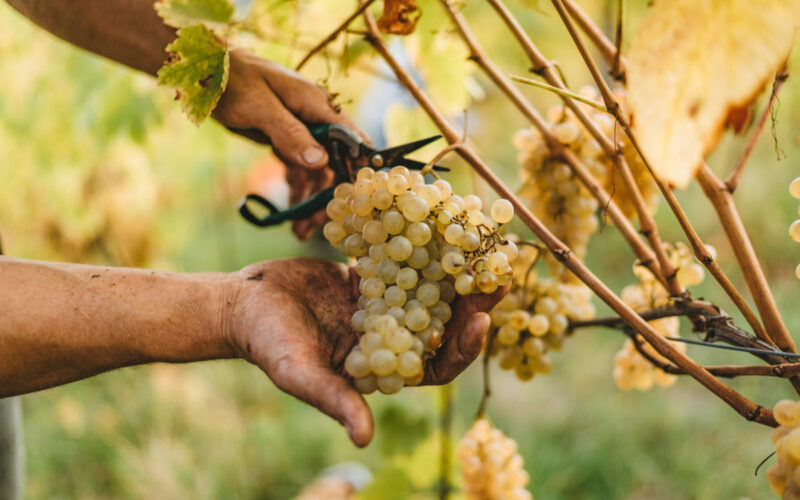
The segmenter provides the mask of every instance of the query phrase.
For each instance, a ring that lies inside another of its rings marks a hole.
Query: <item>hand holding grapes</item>
[[[344,369],[344,359],[358,341],[358,335],[350,326],[350,318],[357,308],[358,278],[353,270],[342,264],[315,259],[299,258],[254,264],[241,271],[242,283],[228,312],[228,333],[230,340],[242,357],[259,366],[279,388],[319,409],[344,425],[354,443],[362,447],[371,441],[374,425],[370,411],[361,395],[351,386]],[[505,289],[490,295],[475,295],[459,297],[453,304],[453,317],[447,325],[442,346],[426,368],[423,384],[441,384],[449,382],[469,365],[480,353],[489,324],[488,310],[501,298]]]

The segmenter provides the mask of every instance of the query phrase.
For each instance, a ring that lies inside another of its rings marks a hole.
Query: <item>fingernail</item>
[[[304,160],[307,164],[312,165],[318,163],[324,156],[324,150],[318,146],[311,146],[303,151],[302,156]]]

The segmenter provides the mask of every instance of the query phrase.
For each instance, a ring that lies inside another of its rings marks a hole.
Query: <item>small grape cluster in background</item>
[[[463,478],[463,493],[468,500],[532,500],[532,494],[525,488],[529,481],[529,474],[523,469],[524,461],[518,450],[517,443],[500,430],[496,428],[485,418],[478,418],[458,444],[456,452],[461,466]]]
[[[789,235],[792,240],[796,242],[800,242],[800,218],[791,224],[789,228]],[[800,199],[800,177],[796,177],[790,184],[789,189],[791,196],[796,199]],[[798,264],[795,270],[796,275],[800,280],[800,264]],[[800,207],[798,210],[798,215],[800,215]]]
[[[779,425],[773,432],[771,439],[774,444],[778,461],[767,469],[767,478],[774,493],[786,500],[800,500],[800,427],[800,402],[788,400],[781,400],[776,403],[773,410],[774,416]]]

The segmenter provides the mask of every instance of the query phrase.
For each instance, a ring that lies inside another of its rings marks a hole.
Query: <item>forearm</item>
[[[40,26],[59,37],[80,47],[150,74],[155,74],[162,64],[166,56],[164,48],[175,36],[175,30],[163,24],[153,8],[153,0],[5,0],[14,8]]]
[[[29,392],[70,382],[115,368],[157,361],[182,362],[235,357],[236,353],[227,340],[226,323],[227,306],[234,302],[239,276],[213,273],[181,274],[145,270],[30,261],[0,256],[0,397]]]

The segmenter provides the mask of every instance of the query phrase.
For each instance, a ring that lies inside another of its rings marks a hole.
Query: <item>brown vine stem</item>
[[[770,411],[752,402],[716,378],[687,356],[676,349],[640,317],[599,279],[557,238],[530,211],[508,187],[495,175],[491,169],[467,144],[457,149],[460,155],[499,195],[512,203],[518,216],[550,250],[557,259],[571,271],[630,325],[636,332],[640,334],[662,355],[686,371],[700,383],[725,402],[746,419],[773,427],[777,425]],[[392,69],[401,84],[408,90],[449,142],[457,142],[459,137],[457,132],[389,51],[382,39],[373,19],[369,12],[365,12],[364,17],[368,32],[367,40]]]
[[[565,10],[561,0],[551,0],[568,30],[603,97],[605,103],[609,112],[613,114],[623,129],[656,183],[689,240],[696,258],[704,264],[742,313],[759,338],[772,344],[777,345],[773,339],[774,335],[781,333],[774,328],[775,323],[768,323],[760,306],[759,308],[766,327],[762,327],[755,315],[739,292],[716,263],[690,222],[671,189],[658,176],[643,153],[632,131],[628,120],[610,89],[602,77],[596,64],[576,30]],[[745,266],[740,259],[740,264],[746,274]],[[732,246],[736,246],[740,242],[735,242],[731,239]],[[771,297],[768,287],[767,294]],[[789,336],[792,347],[794,345]],[[778,319],[782,322],[778,313]],[[756,301],[757,307],[760,302]]]
[[[644,202],[641,192],[618,145],[613,143],[607,138],[576,101],[561,95],[562,99],[600,145],[608,157],[612,159],[632,199],[640,226],[639,230],[648,240],[655,254],[665,282],[665,287],[671,295],[676,296],[684,293],[676,280],[676,269],[668,257],[656,225]],[[533,71],[542,76],[554,87],[566,89],[565,84],[527,34],[502,0],[487,0],[517,39],[533,66]],[[604,96],[604,102],[608,109],[608,101]]]
[[[716,211],[724,230],[737,258],[748,286],[763,320],[764,324],[775,344],[782,350],[789,352],[797,352],[796,346],[781,316],[753,246],[733,200],[733,196],[726,185],[711,170],[708,165],[703,164],[696,175],[700,185]]]
[[[450,0],[442,0],[442,3],[470,52],[469,59],[476,63],[479,67],[508,98],[516,107],[541,134],[551,151],[565,160],[575,174],[605,209],[632,249],[642,265],[646,266],[663,285],[668,281],[665,279],[653,252],[644,245],[627,218],[618,206],[592,175],[574,152],[560,144],[551,131],[543,117],[539,113],[513,84],[509,78],[488,58],[460,12]]]
[[[626,0],[617,0],[617,20],[615,38],[615,49],[613,61],[610,67],[610,74],[614,75],[620,73],[620,63],[622,55],[622,50],[626,4]]]
[[[484,354],[482,370],[483,370],[483,391],[482,395],[475,418],[476,420],[484,416],[485,416],[489,398],[491,395],[490,372],[490,359],[493,346],[497,333],[497,329],[491,331],[487,340],[486,346]]]
[[[738,186],[745,167],[748,162],[766,124],[772,115],[773,107],[777,98],[778,92],[783,84],[789,77],[786,64],[779,70],[774,79],[771,92],[767,102],[744,149],[735,166],[732,172],[725,182],[729,192],[733,193]]]
[[[615,44],[611,43],[602,31],[597,27],[593,21],[580,6],[575,0],[564,0],[564,4],[570,15],[575,21],[581,29],[592,41],[595,46],[600,52],[610,69],[610,74],[615,80],[625,82],[626,61]]]
[[[297,65],[294,70],[299,71],[313,56],[322,50],[339,36],[339,34],[346,30],[350,24],[366,10],[375,0],[366,0],[344,21],[332,32],[309,51]]]
[[[439,500],[447,500],[451,491],[450,470],[450,459],[452,450],[451,442],[453,414],[453,401],[452,384],[446,384],[440,388],[441,404],[440,435],[440,472],[439,495]]]

